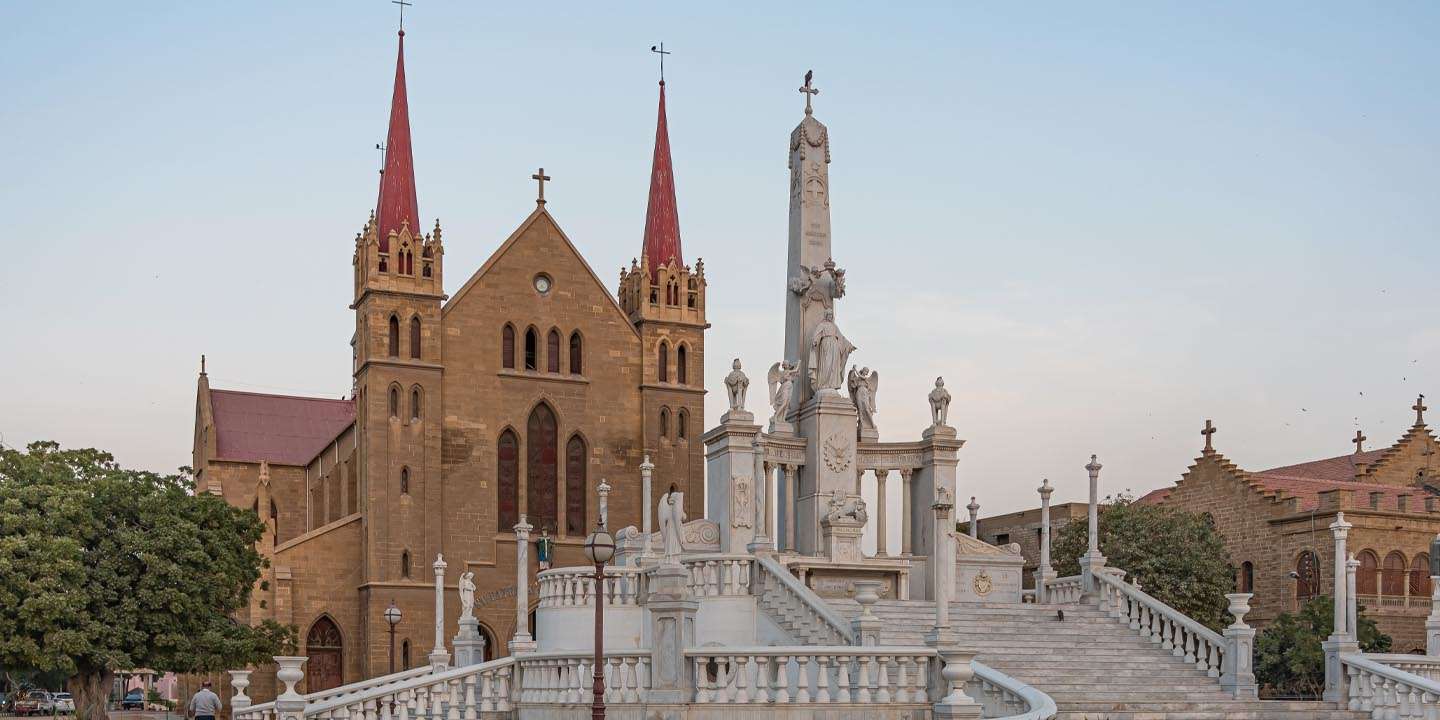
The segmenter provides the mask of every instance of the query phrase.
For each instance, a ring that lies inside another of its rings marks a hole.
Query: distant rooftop
[[[252,462],[268,461],[275,464],[305,465],[355,420],[354,400],[304,397],[211,389],[210,394],[216,434],[217,459]]]

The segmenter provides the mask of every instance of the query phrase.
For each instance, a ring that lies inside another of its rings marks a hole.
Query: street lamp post
[[[613,557],[615,550],[615,540],[606,530],[603,520],[597,524],[596,529],[587,537],[583,548],[585,556],[595,567],[595,591],[592,595],[595,600],[592,720],[605,720],[606,712],[603,698],[605,687],[603,671],[604,664],[603,647],[603,607],[605,594],[604,585],[604,567]]]
[[[396,627],[402,618],[402,611],[397,607],[392,599],[389,605],[384,612],[384,616],[389,628],[389,671],[392,675],[395,671],[395,633]]]

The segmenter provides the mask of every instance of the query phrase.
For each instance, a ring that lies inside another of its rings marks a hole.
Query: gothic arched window
[[[536,331],[532,328],[526,330],[525,336],[524,359],[525,365],[523,369],[533,371],[538,369],[538,341]]]
[[[682,385],[686,384],[688,379],[687,356],[687,348],[683,343],[677,347],[676,354],[676,379],[678,383]]]
[[[408,550],[403,550],[401,556],[401,576],[404,578],[409,579],[411,575],[411,558]]]
[[[410,400],[411,408],[411,419],[417,421],[422,418],[422,394],[419,385],[412,387]]]
[[[411,648],[410,641],[407,639],[402,641],[401,652],[401,662],[402,670],[409,670],[411,667]]]
[[[1297,583],[1296,588],[1296,596],[1302,603],[1307,600],[1320,594],[1320,583],[1318,559],[1314,552],[1308,550],[1301,553],[1296,562]]]
[[[519,510],[519,489],[518,485],[519,443],[518,437],[513,430],[507,429],[501,433],[497,442],[497,523],[499,532],[510,532],[518,522]]]
[[[658,378],[660,382],[668,382],[669,378],[669,347],[666,342],[662,341],[659,346],[657,359],[658,367]]]
[[[688,440],[688,411],[682,408],[677,412],[676,425],[676,434],[678,439],[683,440]]]
[[[659,435],[662,440],[668,439],[669,433],[670,412],[668,408],[662,406],[659,417]]]
[[[527,514],[534,525],[539,528],[556,528],[558,493],[558,451],[557,422],[553,411],[546,403],[541,403],[531,412],[527,425],[526,447],[527,451]]]
[[[547,372],[556,373],[560,373],[560,336],[557,330],[553,329],[547,335],[546,361],[547,359]]]
[[[410,475],[408,467],[402,467],[400,475],[400,492],[403,494],[409,494],[409,487]]]
[[[583,373],[583,353],[582,340],[578,331],[570,333],[569,342],[569,370],[572,375],[579,375]]]
[[[388,322],[388,355],[392,357],[398,357],[400,341],[398,316],[391,315]]]
[[[389,390],[388,404],[389,416],[392,418],[399,418],[399,386],[392,385]]]
[[[1238,580],[1238,592],[1245,593],[1253,593],[1254,589],[1254,564],[1248,560],[1242,563]]]
[[[1357,595],[1378,595],[1379,579],[1379,563],[1377,555],[1372,550],[1364,550],[1357,557],[1360,564],[1357,569],[1356,588]]]
[[[515,369],[515,331],[513,325],[507,324],[502,328],[502,367],[506,369]]]
[[[566,449],[566,533],[572,536],[584,536],[587,530],[586,507],[588,488],[587,477],[588,459],[587,446],[584,440],[578,433],[569,438]]]
[[[421,321],[417,315],[411,319],[410,326],[410,357],[413,359],[418,359],[422,357],[421,326]]]

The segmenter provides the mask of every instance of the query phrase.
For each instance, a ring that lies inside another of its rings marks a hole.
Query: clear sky
[[[936,375],[946,376],[961,437],[960,496],[979,495],[983,515],[1033,506],[1042,476],[1057,484],[1056,502],[1083,499],[1088,455],[1100,454],[1103,490],[1140,492],[1174,482],[1198,453],[1206,417],[1221,427],[1216,446],[1247,470],[1343,454],[1358,427],[1379,447],[1403,433],[1417,392],[1430,391],[1440,420],[1440,92],[1440,4],[1425,2],[818,4],[467,3],[418,0],[407,14],[407,68],[421,215],[443,221],[449,290],[459,287],[533,207],[535,167],[547,168],[549,208],[607,284],[640,248],[654,129],[656,62],[648,47],[665,40],[671,135],[686,261],[703,255],[710,280],[706,425],[717,421],[729,359],[740,356],[757,384],[782,350],[787,199],[786,137],[801,115],[800,76],[815,69],[817,116],[831,127],[834,248],[850,287],[836,314],[861,363],[881,371],[878,420],[883,440],[913,440],[929,420],[925,396]],[[8,237],[0,267],[0,433],[10,446],[41,438],[111,450],[127,465],[166,470],[189,462],[198,355],[207,353],[214,387],[336,396],[348,393],[352,240],[373,205],[394,69],[396,6],[381,0],[336,2],[5,4],[0,205]]]

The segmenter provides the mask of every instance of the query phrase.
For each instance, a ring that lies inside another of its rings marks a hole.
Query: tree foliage
[[[1106,498],[1099,512],[1100,551],[1107,559],[1107,565],[1126,571],[1128,580],[1138,579],[1146,593],[1217,632],[1228,622],[1226,593],[1234,591],[1234,571],[1220,536],[1203,516],[1172,507],[1136,504],[1127,494]],[[1059,531],[1051,549],[1056,571],[1061,577],[1080,574],[1079,559],[1088,549],[1088,523],[1076,520]]]
[[[1257,635],[1255,649],[1255,670],[1257,681],[1269,695],[1319,697],[1324,689],[1324,652],[1320,643],[1329,636],[1333,627],[1333,602],[1329,596],[1318,596],[1308,601],[1297,613],[1282,613]],[[1364,609],[1361,605],[1357,611],[1359,644],[1363,652],[1389,652],[1392,644],[1391,638],[1379,631],[1374,620],[1362,614]]]
[[[66,673],[80,714],[104,717],[104,694],[113,671],[142,667],[179,672],[204,672],[263,661],[293,641],[293,629],[270,622],[254,627],[236,621],[235,614],[246,606],[263,564],[254,546],[264,528],[253,512],[229,506],[220,496],[190,494],[188,481],[179,476],[123,469],[106,453],[92,449],[63,450],[54,442],[36,442],[22,450],[0,447],[0,665]]]

